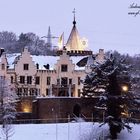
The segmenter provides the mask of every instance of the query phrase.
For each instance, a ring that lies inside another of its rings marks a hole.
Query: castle
[[[80,97],[82,90],[83,86],[80,81],[85,78],[86,74],[90,69],[89,66],[96,61],[101,62],[104,60],[104,53],[103,49],[100,49],[98,54],[95,54],[91,51],[87,50],[86,46],[86,42],[81,40],[76,27],[75,14],[74,17],[73,26],[69,37],[65,46],[61,46],[61,47],[57,49],[57,56],[39,56],[31,55],[26,46],[21,54],[17,53],[13,54],[6,54],[1,48],[0,59],[0,76],[4,76],[11,83],[11,87],[15,89],[19,97],[39,96],[48,97],[56,97],[60,96],[71,97]],[[62,36],[60,40],[62,43]]]

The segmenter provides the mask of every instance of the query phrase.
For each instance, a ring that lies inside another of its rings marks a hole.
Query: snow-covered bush
[[[6,77],[0,76],[0,120],[2,124],[3,135],[5,138],[5,140],[9,140],[7,139],[13,134],[12,125],[11,127],[12,122],[15,118],[16,114],[16,110],[15,106],[16,100],[16,94],[9,84],[8,85],[8,81],[4,78]]]

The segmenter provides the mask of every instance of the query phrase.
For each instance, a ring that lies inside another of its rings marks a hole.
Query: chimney
[[[45,67],[45,68],[49,70],[50,66],[49,64],[43,66]]]
[[[39,64],[37,62],[36,67],[38,70],[39,68]]]
[[[99,54],[104,54],[104,49],[99,49]]]
[[[4,48],[0,48],[0,58],[3,53],[4,51]]]
[[[46,66],[48,70],[50,67],[50,65],[48,64]]]

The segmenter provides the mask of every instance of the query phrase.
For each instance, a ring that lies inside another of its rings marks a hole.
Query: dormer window
[[[23,64],[23,70],[29,70],[29,64]]]
[[[68,65],[62,64],[61,67],[61,72],[67,72],[68,70]]]
[[[5,70],[5,64],[2,64],[1,67],[2,70]]]

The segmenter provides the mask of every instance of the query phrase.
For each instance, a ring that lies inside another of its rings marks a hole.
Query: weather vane
[[[76,11],[74,7],[74,10],[72,12],[74,15],[74,22],[73,20],[74,27],[76,23],[75,19],[75,15]]]
[[[76,11],[74,7],[74,10],[71,12],[74,13],[74,18],[75,16]]]

